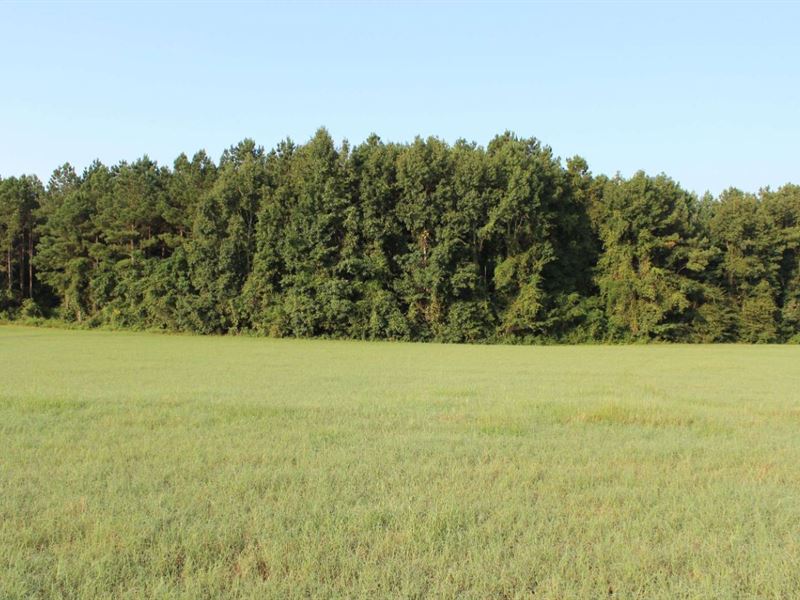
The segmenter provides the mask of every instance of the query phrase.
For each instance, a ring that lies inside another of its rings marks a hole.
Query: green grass
[[[176,336],[0,327],[0,598],[434,597],[495,598],[800,598],[800,346],[708,346],[540,347],[432,345]]]

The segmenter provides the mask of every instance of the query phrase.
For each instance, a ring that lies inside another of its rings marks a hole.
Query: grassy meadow
[[[531,347],[342,342],[75,331],[0,326],[0,598],[217,598],[221,597],[700,598],[800,598],[800,346],[633,346]]]

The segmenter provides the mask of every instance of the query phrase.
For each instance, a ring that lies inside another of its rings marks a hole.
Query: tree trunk
[[[33,277],[34,273],[33,260],[34,246],[33,241],[32,234],[29,233],[28,242],[28,256],[29,284],[29,298],[33,298]]]
[[[19,283],[20,295],[24,296],[24,240],[24,236],[20,243],[20,251],[19,255],[20,259],[19,268]]]
[[[7,282],[8,292],[10,293],[12,289],[12,278],[11,253],[11,249],[7,249]]]

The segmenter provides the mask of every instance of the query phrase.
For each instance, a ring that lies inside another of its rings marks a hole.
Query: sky
[[[616,2],[445,2],[158,3],[154,2],[0,3],[0,177],[32,172],[46,181],[54,168],[68,160],[80,171],[97,158],[109,164],[146,155],[168,166],[180,154],[204,149],[213,157],[247,136],[269,149],[286,137],[303,143],[322,125],[337,139],[358,143],[374,132],[387,141],[410,142],[416,135],[434,135],[454,143],[459,137],[484,145],[507,129],[522,137],[537,137],[563,159],[581,154],[594,174],[666,173],[691,191],[718,193],[731,185],[749,191],[800,180],[800,2]]]

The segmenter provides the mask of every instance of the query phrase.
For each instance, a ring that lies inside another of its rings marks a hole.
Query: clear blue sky
[[[34,172],[45,180],[56,166],[68,160],[81,170],[95,158],[110,163],[146,154],[169,165],[178,154],[203,148],[216,158],[228,146],[247,136],[269,148],[285,137],[304,142],[319,125],[326,125],[336,139],[359,143],[372,131],[391,141],[409,141],[417,134],[487,143],[492,136],[507,129],[543,140],[560,156],[584,155],[594,173],[665,172],[692,190],[717,192],[730,185],[749,190],[800,180],[800,3],[456,3],[311,3],[173,4],[143,3],[0,3],[0,176]]]

